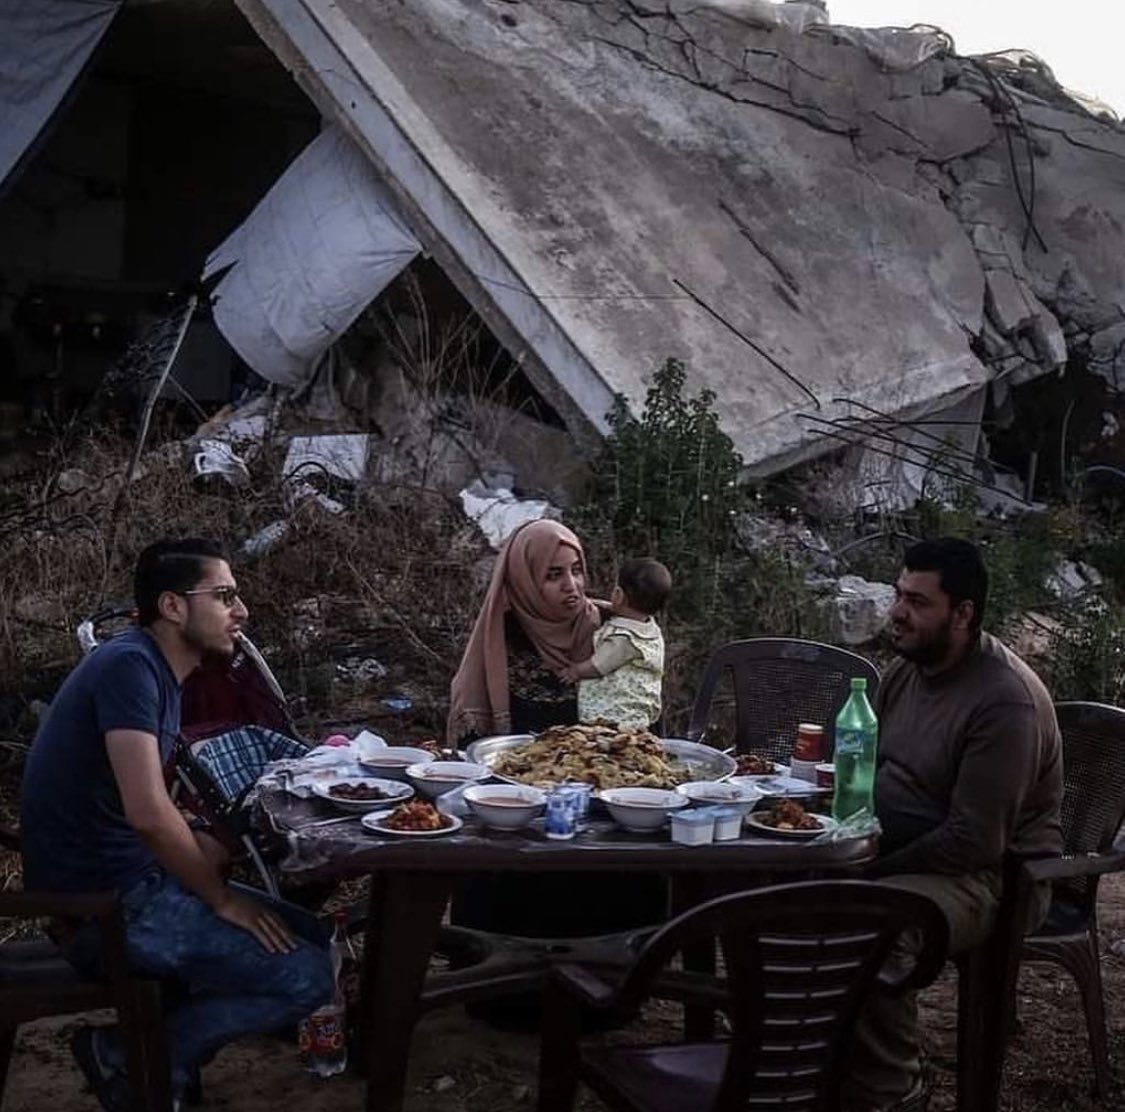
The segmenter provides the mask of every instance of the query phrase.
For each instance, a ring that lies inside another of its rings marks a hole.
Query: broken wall
[[[896,41],[896,59],[926,57],[912,68],[892,68],[867,39],[815,24],[805,33],[759,25],[752,9],[715,10],[678,0],[421,0],[407,7],[387,0],[305,0],[295,8],[270,0],[239,1],[320,106],[355,136],[387,180],[424,245],[459,261],[454,280],[485,316],[505,313],[525,347],[505,339],[538,385],[565,393],[571,410],[602,431],[607,399],[618,390],[639,408],[648,375],[670,355],[687,361],[695,382],[716,391],[727,430],[754,469],[771,472],[833,445],[824,422],[849,422],[859,406],[906,416],[952,404],[999,374],[1035,375],[1065,362],[1063,338],[1101,337],[1122,314],[1122,293],[1107,261],[1122,251],[1120,184],[1125,138],[1115,126],[1026,93],[1007,77],[1000,92],[975,63]],[[1027,132],[1036,162],[1035,227],[1050,251],[1024,246],[1023,207],[1007,152]],[[486,237],[495,267],[473,266],[468,247]]]

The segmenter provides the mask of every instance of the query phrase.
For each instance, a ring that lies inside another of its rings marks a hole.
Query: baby
[[[663,635],[652,615],[662,608],[671,590],[671,575],[664,565],[652,559],[634,559],[622,565],[610,602],[611,615],[593,635],[594,653],[588,660],[568,667],[559,675],[568,683],[578,682],[578,712],[581,723],[591,723],[600,719],[628,728],[647,728],[659,719],[662,707],[661,695],[665,653]]]

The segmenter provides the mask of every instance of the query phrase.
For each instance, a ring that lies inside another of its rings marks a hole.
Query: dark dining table
[[[367,1075],[367,1112],[400,1112],[413,1033],[420,1015],[433,1008],[541,986],[552,962],[572,960],[610,963],[627,961],[637,940],[629,937],[586,940],[522,940],[470,931],[453,932],[462,946],[450,969],[435,971],[430,965],[444,932],[443,917],[454,889],[468,874],[628,871],[666,874],[671,879],[673,908],[680,911],[725,891],[784,880],[846,874],[874,859],[878,841],[874,835],[836,840],[804,840],[744,832],[740,839],[692,847],[673,842],[665,830],[650,834],[628,833],[596,813],[573,840],[548,840],[539,822],[517,832],[494,832],[468,817],[459,831],[436,837],[385,836],[368,832],[358,820],[311,825],[339,814],[329,804],[271,789],[260,792],[259,806],[270,827],[288,842],[283,870],[313,880],[370,876],[360,1004],[360,1063]],[[702,1036],[707,1020],[696,1015],[694,1036]]]

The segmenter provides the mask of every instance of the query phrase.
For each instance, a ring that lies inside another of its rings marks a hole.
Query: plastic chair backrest
[[[871,662],[853,652],[833,646],[798,639],[770,637],[730,642],[715,651],[707,664],[693,708],[687,737],[699,741],[705,736],[717,687],[725,671],[731,673],[736,716],[734,745],[738,752],[756,751],[780,760],[790,759],[798,723],[818,724],[826,729],[827,753],[831,752],[834,721],[849,692],[852,677],[865,677],[869,699],[873,701],[880,673]]]
[[[645,1000],[667,962],[685,946],[712,937],[720,942],[729,999],[723,1006],[731,1023],[730,1047],[713,1112],[752,1107],[763,1112],[786,1109],[829,1109],[838,1097],[856,1017],[877,976],[890,977],[893,991],[925,987],[941,972],[948,944],[948,925],[938,905],[923,895],[860,880],[790,884],[720,897],[683,914],[651,938],[621,984],[620,1006],[629,1009]],[[910,939],[908,952],[886,961],[903,935]]]
[[[1125,709],[1093,702],[1059,702],[1055,707],[1063,742],[1064,793],[1061,808],[1061,821],[1065,853],[1075,855],[1108,851],[1125,817]],[[1082,904],[1090,904],[1096,894],[1096,878],[1077,878],[1057,883]]]

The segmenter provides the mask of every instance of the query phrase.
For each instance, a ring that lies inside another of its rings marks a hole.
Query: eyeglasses
[[[226,608],[231,609],[241,598],[238,587],[231,585],[217,586],[193,589],[179,593],[186,597],[198,595],[210,595],[222,603]]]

